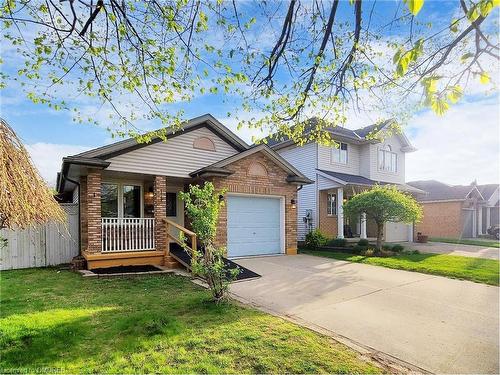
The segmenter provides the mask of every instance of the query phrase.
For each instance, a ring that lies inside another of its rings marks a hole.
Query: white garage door
[[[387,222],[385,225],[385,242],[405,242],[411,240],[409,237],[410,231],[410,227],[412,227],[412,224],[408,224],[397,222]]]
[[[281,235],[282,231],[281,206],[281,200],[278,198],[267,198],[244,196],[229,196],[227,199],[227,247],[228,257],[234,257],[273,254],[277,254],[281,252]]]

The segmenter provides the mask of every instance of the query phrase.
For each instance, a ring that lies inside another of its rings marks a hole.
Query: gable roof
[[[421,181],[416,181],[408,182],[408,184],[424,191],[428,194],[419,198],[419,201],[425,202],[434,201],[465,200],[471,192],[476,191],[479,196],[484,199],[484,198],[480,191],[476,185],[450,185],[434,180],[425,180]]]
[[[382,130],[394,121],[390,119],[379,123],[373,124],[365,127],[353,130],[340,126],[333,126],[325,127],[325,130],[330,132],[333,138],[340,141],[345,140],[360,144],[367,143],[378,143],[379,140],[366,138],[371,134]],[[270,135],[266,139],[268,145],[274,149],[279,149],[293,144],[294,142],[287,136]],[[412,145],[404,133],[398,133],[397,135],[403,144],[403,152],[411,152],[416,150]],[[317,126],[319,119],[315,117],[308,120],[304,130],[304,134],[308,134]]]
[[[261,145],[253,146],[247,150],[234,155],[217,162],[205,167],[192,172],[190,176],[194,177],[201,176],[228,175],[233,173],[225,168],[228,165],[258,152],[262,152],[288,173],[287,182],[304,185],[313,183],[313,181],[304,176],[304,175],[286,160],[270,148],[269,146],[263,144]]]
[[[166,135],[167,139],[172,138],[203,127],[207,127],[238,151],[247,150],[250,146],[227,128],[210,114],[206,114],[192,119],[185,122],[181,129],[166,129]],[[156,143],[163,141],[161,137],[156,137],[147,143],[139,143],[135,138],[131,138],[108,145],[97,148],[74,155],[76,157],[108,159],[121,154]]]
[[[483,185],[477,185],[478,190],[482,193],[481,194],[485,200],[489,200],[496,192],[498,188],[499,190],[500,185],[498,184],[487,184]]]

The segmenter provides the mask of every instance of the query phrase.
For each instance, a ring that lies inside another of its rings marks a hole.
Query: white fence
[[[7,239],[7,246],[0,250],[0,270],[4,270],[37,267],[42,267],[61,264],[70,262],[74,256],[79,255],[78,244],[78,203],[60,204],[67,214],[67,229],[61,224],[51,223],[35,228],[23,230],[1,230],[1,236]]]
[[[154,237],[154,218],[101,218],[102,238],[102,252],[133,251],[155,250]]]

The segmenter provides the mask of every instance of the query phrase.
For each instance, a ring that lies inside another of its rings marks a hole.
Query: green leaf
[[[432,101],[431,106],[432,109],[436,114],[441,116],[445,114],[445,112],[449,109],[449,105],[446,101],[446,100],[439,98],[434,98],[436,99]]]
[[[405,0],[405,2],[407,5],[410,12],[415,16],[419,13],[423,6],[424,2],[424,0]]]
[[[486,72],[481,72],[480,75],[480,83],[484,84],[488,84],[490,81],[490,77],[488,73]]]
[[[459,85],[455,85],[455,86],[450,87],[448,92],[447,95],[448,100],[453,104],[457,103],[459,101],[463,94],[463,90],[462,89]]]
[[[474,54],[472,53],[467,53],[463,55],[460,60],[461,60],[462,64],[463,63],[470,58],[474,56]]]
[[[458,25],[459,21],[457,19],[453,19],[450,26],[450,31],[454,33],[458,32]]]

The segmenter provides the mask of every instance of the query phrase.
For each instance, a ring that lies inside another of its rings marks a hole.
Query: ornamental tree
[[[65,222],[66,215],[54,198],[51,191],[40,176],[37,170],[32,164],[29,154],[10,126],[4,120],[0,119],[0,229],[7,228],[25,228],[44,223],[50,220]],[[0,237],[0,247],[6,244]]]
[[[193,274],[198,275],[205,279],[210,289],[214,302],[219,303],[227,298],[229,287],[229,283],[234,280],[240,271],[239,268],[227,269],[224,262],[225,248],[215,246],[215,241],[217,225],[220,210],[224,205],[224,201],[219,198],[225,191],[216,191],[212,182],[205,182],[204,186],[192,185],[189,186],[189,191],[180,193],[181,198],[184,200],[186,212],[191,222],[193,230],[197,235],[201,243],[201,249],[192,249],[185,245],[184,248],[191,257],[191,267]]]
[[[131,135],[145,141],[156,135],[165,137],[165,132],[150,133],[141,138],[137,123],[154,119],[173,128],[181,128],[184,115],[180,105],[204,95],[220,95],[220,101],[238,101],[234,108],[242,108],[241,113],[227,113],[238,118],[238,124],[288,136],[298,142],[304,142],[305,120],[314,115],[320,120],[308,132],[307,139],[328,143],[332,141],[325,127],[345,124],[349,110],[375,114],[373,121],[394,118],[401,122],[424,105],[440,115],[460,99],[474,81],[491,86],[498,69],[498,0],[461,0],[438,3],[439,15],[434,15],[433,3],[422,0],[381,1],[351,0],[314,1],[302,0],[252,2],[211,0],[104,0],[72,1],[3,0],[0,6],[0,34],[5,51],[0,78],[0,87],[11,88],[17,94],[23,90],[29,100],[72,112],[76,121],[95,123],[95,113],[85,112],[85,108],[101,107],[109,117],[104,120],[114,135]]]
[[[377,226],[377,244],[376,242],[377,251],[381,251],[383,230],[385,222],[401,222],[406,223],[419,222],[422,217],[422,208],[412,196],[402,192],[393,186],[382,186],[378,185],[371,189],[355,195],[343,205],[345,215],[358,215],[365,213],[367,218],[374,220]]]

